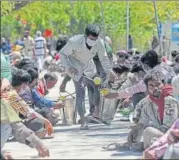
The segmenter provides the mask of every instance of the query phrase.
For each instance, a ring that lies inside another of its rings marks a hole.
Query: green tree
[[[5,2],[1,3],[2,10],[1,23],[2,23],[1,27],[2,35],[13,37],[15,37],[18,35],[22,35],[24,30],[27,29],[31,30],[31,34],[34,34],[37,30],[41,30],[42,32],[46,29],[53,29],[54,35],[63,34],[73,35],[76,34],[83,33],[85,28],[86,24],[91,23],[97,23],[103,28],[103,18],[105,22],[105,30],[106,34],[112,38],[113,42],[113,46],[115,50],[126,47],[126,2],[108,1],[110,2],[103,1],[104,14],[104,18],[102,17],[100,1],[74,1],[70,0],[61,2],[57,1],[37,1],[29,3],[22,5],[18,8],[16,2]],[[152,1],[139,2],[135,1],[136,2],[130,2],[130,33],[133,38],[135,46],[140,49],[146,49],[148,43],[151,39],[154,34],[157,35],[156,30],[156,24],[153,5]],[[164,2],[157,2],[158,12],[160,22],[165,22],[166,20],[179,21],[179,2],[175,1],[168,1]]]

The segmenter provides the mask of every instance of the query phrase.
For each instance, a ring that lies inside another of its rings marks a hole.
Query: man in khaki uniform
[[[24,56],[27,57],[32,58],[34,54],[33,52],[34,42],[33,38],[31,36],[30,38],[29,31],[25,31],[24,36]]]

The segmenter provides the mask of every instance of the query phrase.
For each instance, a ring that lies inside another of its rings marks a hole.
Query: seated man
[[[145,76],[144,81],[147,87],[147,89],[149,94],[150,95],[145,98],[137,105],[136,110],[140,112],[140,108],[142,108],[141,110],[140,117],[138,123],[143,125],[145,129],[143,133],[144,147],[145,148],[149,147],[152,143],[152,139],[153,140],[162,136],[171,126],[174,122],[179,116],[179,104],[176,99],[172,96],[172,89],[171,85],[165,84],[165,77],[161,72],[157,71],[155,72],[150,72]]]
[[[126,52],[128,51],[122,50],[121,50],[116,53],[117,57],[117,64],[124,65],[124,64],[128,64],[129,63],[129,59],[130,55]]]
[[[39,155],[43,157],[48,156],[49,156],[49,151],[44,145],[40,139],[29,129],[22,124],[21,121],[16,112],[18,112],[22,114],[26,117],[36,116],[29,109],[26,103],[24,103],[19,96],[12,86],[10,82],[12,79],[10,64],[3,54],[1,54],[1,88],[0,86],[1,92],[1,142],[1,148],[2,150],[3,146],[9,137],[11,133],[15,137],[18,142],[25,144],[33,148],[36,148],[39,153]],[[2,155],[6,157],[8,155]]]
[[[145,150],[144,154],[144,158],[147,159],[161,159],[163,156],[163,159],[177,159],[179,156],[179,119],[177,119],[177,120],[168,131],[168,132],[151,145],[150,147]],[[173,89],[174,87],[174,93],[177,97],[179,94],[179,74],[178,76],[174,77],[172,81]]]
[[[47,72],[41,80],[40,79],[37,86],[37,90],[40,94],[44,96],[47,95],[49,91],[48,90],[53,88],[56,84],[58,80],[58,78],[56,74],[52,72],[52,73],[49,72],[48,74]]]
[[[32,130],[41,138],[45,137],[47,131],[51,131],[53,128],[50,122],[42,116],[40,114],[36,113],[37,118],[31,117],[33,118],[27,119],[22,115],[20,113],[20,117],[24,119],[24,123],[26,127],[30,128]],[[15,68],[13,68],[12,71],[12,85],[16,91],[18,93],[19,93],[26,88],[27,84],[30,82],[31,78],[31,76],[24,70],[19,69]],[[44,128],[45,126],[46,128],[46,129]],[[50,130],[48,129],[51,128]],[[51,134],[50,132],[49,135]],[[33,110],[32,108],[31,110]]]
[[[134,115],[138,115],[133,118],[135,123],[137,123],[136,125],[132,126],[132,129],[128,137],[128,143],[127,143],[121,147],[127,147],[128,149],[137,150],[143,150],[143,148],[147,148],[152,144],[153,140],[162,136],[171,126],[179,116],[179,104],[176,99],[172,96],[172,87],[164,82],[165,81],[165,77],[162,73],[158,71],[154,72],[155,71],[150,71],[145,77],[144,79],[149,95],[143,99],[138,103],[134,112]],[[117,145],[117,146],[119,150],[120,145]],[[143,141],[142,139],[143,136]]]
[[[37,110],[37,112],[41,114],[46,118],[54,125],[58,122],[58,118],[57,115],[54,114],[52,109],[58,109],[63,107],[64,105],[60,102],[55,102],[46,98],[37,91],[36,86],[38,83],[38,73],[35,69],[32,68],[27,70],[27,71],[31,76],[31,81],[29,82],[29,86],[24,90],[20,93],[20,96],[33,107],[35,106]]]
[[[146,73],[151,70],[154,71],[160,71],[164,74],[165,78],[165,82],[169,83],[170,84],[173,77],[176,75],[173,69],[168,65],[159,62],[159,57],[155,51],[152,50],[147,52],[141,57],[140,61],[142,61],[139,63],[142,63],[143,69]],[[138,93],[142,92],[146,92],[146,86],[142,78],[141,80],[137,81],[138,82],[132,85],[133,86],[128,86],[128,87],[124,89],[114,93],[110,93],[105,97],[107,98],[111,98],[116,99],[114,98],[121,99],[131,97],[135,94]]]

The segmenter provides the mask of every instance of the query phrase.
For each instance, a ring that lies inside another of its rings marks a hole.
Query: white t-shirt
[[[41,37],[37,37],[36,39],[35,37],[35,55],[38,56],[46,54],[45,53],[45,48],[46,42],[45,38]]]

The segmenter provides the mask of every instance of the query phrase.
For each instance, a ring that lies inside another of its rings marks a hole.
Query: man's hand
[[[3,159],[6,160],[12,160],[13,159],[11,153],[9,152],[5,152],[3,155]]]
[[[36,147],[36,148],[38,152],[40,157],[49,157],[50,156],[49,149],[45,146],[42,144]]]
[[[53,132],[53,127],[51,123],[48,119],[45,119],[45,129],[46,129],[49,136],[51,136],[51,135]]]
[[[113,82],[118,79],[117,75],[112,71],[111,73],[110,71],[109,78],[112,83]]]
[[[178,139],[179,137],[179,129],[173,129],[172,131],[171,129],[171,134],[177,137]]]
[[[155,160],[156,159],[156,155],[154,150],[148,150],[144,152],[144,159],[151,159]]]
[[[59,109],[64,107],[66,105],[62,102],[58,102],[55,106],[54,109]]]
[[[174,129],[172,130],[171,130],[169,135],[168,138],[168,143],[171,144],[175,143],[179,141],[179,129]]]
[[[68,72],[71,74],[75,74],[74,75],[78,74],[78,70],[76,69],[77,68],[72,67],[68,68]]]
[[[130,97],[129,97],[125,99],[122,104],[124,106],[122,107],[127,107],[131,102],[131,101]]]

